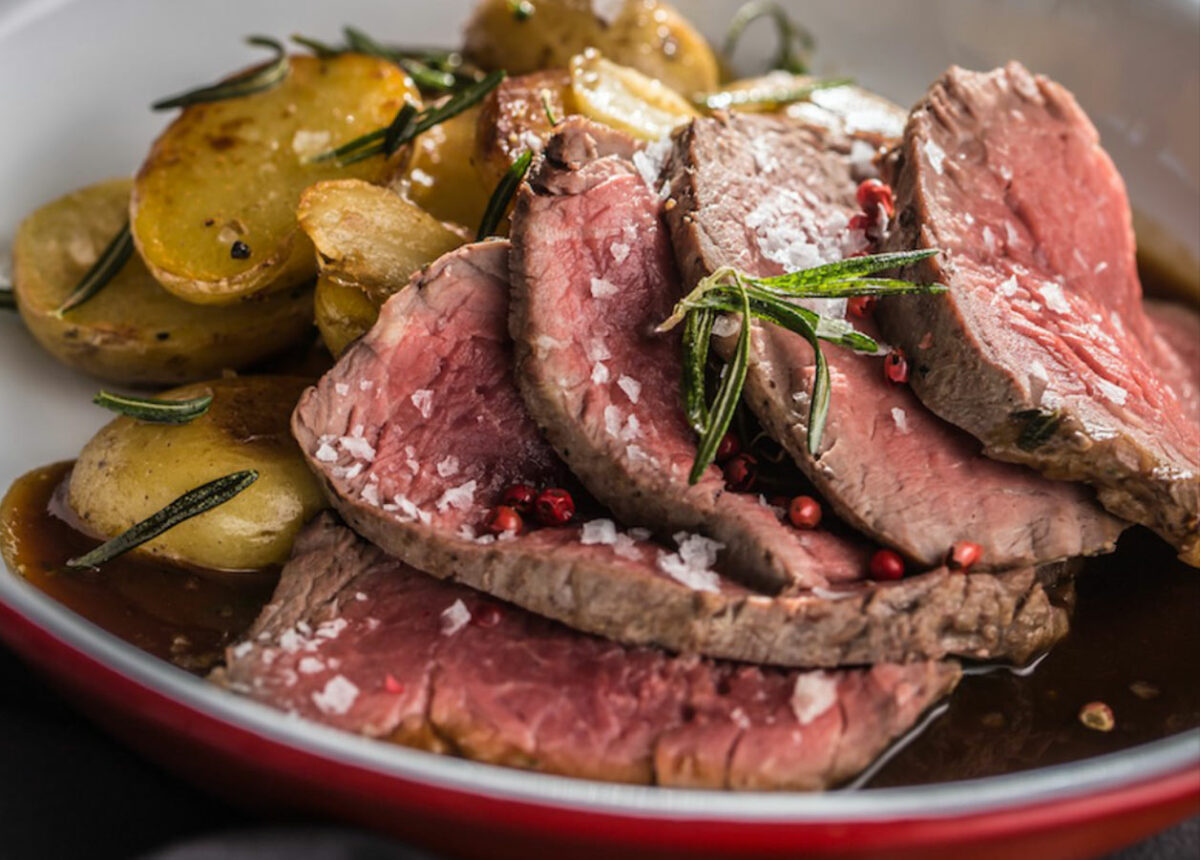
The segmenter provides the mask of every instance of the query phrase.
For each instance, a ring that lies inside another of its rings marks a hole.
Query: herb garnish
[[[748,365],[749,329],[747,318],[775,323],[806,338],[814,352],[815,371],[807,430],[807,448],[814,455],[819,449],[829,405],[830,381],[828,365],[820,347],[820,340],[874,354],[879,344],[844,320],[828,318],[792,302],[799,298],[838,298],[865,295],[889,295],[944,292],[946,287],[873,276],[877,272],[909,265],[938,253],[936,249],[858,257],[778,276],[758,278],[725,266],[704,279],[676,305],[673,314],[656,329],[661,332],[683,323],[683,366],[682,399],[687,419],[700,438],[689,482],[695,484],[714,460],[717,446],[726,432],[740,398]],[[732,361],[722,366],[716,394],[710,406],[705,388],[711,331],[719,313],[740,313],[742,322]]]
[[[66,567],[76,569],[97,567],[162,534],[180,523],[220,505],[235,497],[257,480],[258,472],[252,469],[235,472],[217,479],[187,492],[156,513],[136,524],[126,531],[83,555],[67,560]]]
[[[544,88],[540,90],[540,99],[545,115],[551,126],[557,126],[559,119],[555,115],[551,99],[551,94],[548,89]]]
[[[1023,451],[1033,451],[1045,444],[1058,431],[1063,419],[1063,414],[1058,410],[1049,410],[1039,408],[1014,412],[1010,416],[1023,424],[1017,439],[1017,446]]]
[[[310,50],[318,57],[327,58],[351,51],[376,56],[394,63],[402,68],[414,81],[423,92],[444,93],[454,91],[477,81],[482,75],[472,67],[468,68],[459,53],[447,50],[403,48],[384,45],[357,28],[346,26],[343,31],[347,44],[343,46],[332,45],[310,37],[295,35],[291,36],[292,41]]]
[[[339,166],[347,166],[377,155],[391,156],[402,146],[429,129],[463,112],[480,101],[506,77],[504,71],[495,71],[456,93],[440,105],[428,107],[418,112],[412,102],[406,102],[389,125],[372,131],[334,149],[321,153],[312,159],[317,162],[336,160]]]
[[[243,97],[271,89],[283,82],[290,72],[290,65],[284,46],[273,38],[259,35],[246,38],[247,44],[267,48],[276,53],[274,59],[265,65],[240,74],[218,83],[202,87],[160,100],[151,105],[152,110],[162,110]]]
[[[532,150],[525,150],[512,164],[498,183],[489,199],[476,236],[476,241],[480,241],[494,234],[514,194],[527,173],[533,158]]]
[[[90,300],[118,273],[132,254],[133,246],[129,222],[127,221],[59,307],[51,315],[60,319],[68,312]]]
[[[813,92],[823,89],[845,86],[854,83],[851,78],[832,78],[828,79],[814,79],[801,83],[777,85],[765,84],[741,90],[728,90],[710,93],[700,93],[693,98],[693,102],[698,106],[711,110],[725,109],[747,105],[780,106],[809,99]]]
[[[349,49],[356,52],[375,56],[391,61],[402,68],[422,90],[431,90],[437,92],[446,92],[455,89],[458,83],[455,75],[435,68],[414,57],[384,46],[362,31],[347,25],[343,30]]]
[[[102,390],[93,397],[93,403],[116,413],[148,423],[165,424],[182,424],[190,422],[203,415],[207,412],[213,400],[213,394],[209,394],[186,399],[147,398],[118,394]]]
[[[726,59],[731,58],[741,37],[748,26],[760,18],[769,17],[774,20],[778,38],[778,48],[769,68],[783,70],[796,74],[804,74],[808,71],[807,54],[813,50],[816,41],[805,28],[794,22],[780,4],[771,0],[752,0],[741,7],[732,18],[726,34],[722,52]]]
[[[536,11],[533,3],[528,0],[507,0],[507,4],[510,12],[517,21],[525,21],[532,17]]]

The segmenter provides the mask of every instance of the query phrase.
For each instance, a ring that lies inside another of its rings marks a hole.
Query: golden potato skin
[[[460,225],[473,235],[481,220],[494,186],[479,169],[475,149],[475,137],[480,115],[480,106],[476,106],[430,129],[419,136],[412,146],[412,154],[408,165],[393,186],[400,193],[439,220]]]
[[[595,13],[591,0],[536,0],[533,15],[523,21],[513,14],[507,0],[482,0],[466,26],[464,55],[484,68],[507,70],[513,76],[540,70],[566,67],[571,57],[593,46],[611,61],[631,67],[658,80],[687,97],[717,88],[719,81],[718,63],[710,46],[683,16],[666,4],[653,0],[626,0],[612,20],[606,20]]]
[[[162,289],[135,253],[120,271],[95,297],[60,318],[53,314],[122,225],[128,213],[131,179],[116,179],[77,190],[36,210],[20,225],[13,244],[14,290],[23,322],[43,348],[66,365],[107,381],[136,386],[163,386],[210,378],[225,369],[239,369],[287,348],[311,331],[312,289],[299,287],[228,307],[204,307],[185,302]]]
[[[408,154],[404,150],[386,161],[381,155],[344,168],[333,161],[313,162],[310,157],[388,124],[406,99],[420,103],[414,84],[397,66],[380,59],[353,53],[326,58],[293,56],[289,77],[276,88],[250,96],[188,107],[158,138],[137,175],[130,208],[133,239],[149,270],[167,289],[186,300],[206,304],[228,304],[257,293],[288,288],[315,275],[312,248],[296,226],[295,207],[302,191],[317,180],[352,177],[381,183],[391,177]],[[235,241],[245,246],[245,255],[233,256]]]
[[[315,320],[322,339],[330,354],[337,357],[355,340],[367,332],[378,318],[380,307],[368,297],[364,291],[357,287],[340,284],[326,276],[319,276],[315,294]]]
[[[339,284],[361,288],[377,305],[408,283],[414,272],[463,243],[464,238],[410,201],[387,189],[357,180],[341,180],[320,183],[304,191],[297,213],[300,224],[316,248],[321,274]]]
[[[290,414],[307,381],[289,377],[241,377],[199,383],[169,391],[165,396],[184,398],[211,392],[214,398],[208,413],[184,425],[149,424],[122,416],[107,424],[87,443],[76,462],[68,487],[68,504],[88,531],[111,538],[159,510],[184,493],[207,482],[242,469],[256,469],[260,475],[255,483],[230,501],[182,523],[134,551],[216,570],[257,570],[286,561],[294,536],[303,524],[325,506],[324,497],[289,431]]]
[[[546,110],[547,104],[557,121],[577,111],[571,100],[570,76],[565,69],[553,69],[507,78],[482,101],[475,137],[475,159],[490,188],[494,188],[514,161],[528,148],[530,134],[544,143],[553,133],[553,126]]]

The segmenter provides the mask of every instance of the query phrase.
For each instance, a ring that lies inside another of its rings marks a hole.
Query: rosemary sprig
[[[751,105],[772,106],[777,107],[796,102],[808,100],[815,91],[849,85],[853,83],[853,79],[847,78],[814,79],[799,85],[784,86],[765,85],[752,87],[742,90],[729,90],[711,93],[699,93],[692,99],[695,104],[710,111]]]
[[[703,280],[677,304],[671,316],[656,329],[663,332],[683,323],[683,362],[682,399],[686,418],[701,439],[689,479],[694,484],[714,460],[717,446],[727,429],[743,389],[748,361],[750,320],[757,319],[779,325],[804,337],[814,350],[815,372],[810,401],[806,443],[810,453],[816,454],[820,446],[830,404],[830,370],[820,345],[823,341],[869,353],[878,353],[879,344],[846,321],[830,318],[794,303],[796,299],[945,292],[946,287],[872,276],[879,271],[902,267],[932,256],[936,250],[869,255],[772,277],[756,278],[730,267],[721,268]],[[740,332],[732,361],[723,367],[714,399],[710,407],[705,390],[710,338],[717,313],[733,313],[741,316]]]
[[[71,569],[95,568],[162,534],[180,523],[220,505],[235,497],[257,480],[258,472],[252,469],[231,473],[187,492],[156,513],[136,524],[126,531],[83,555],[68,560],[65,565]]]
[[[191,422],[207,412],[213,400],[213,395],[209,394],[186,399],[147,398],[118,394],[102,390],[93,397],[93,403],[110,411],[148,423],[165,424],[182,424]]]
[[[476,241],[480,241],[494,234],[514,194],[527,173],[533,158],[532,150],[525,150],[508,169],[497,185],[489,199],[476,236]]]
[[[284,47],[279,41],[266,36],[256,35],[246,39],[247,44],[267,48],[275,52],[275,56],[269,63],[214,84],[205,86],[159,100],[151,105],[152,110],[162,110],[243,97],[271,89],[279,85],[290,74],[290,64]]]
[[[682,392],[686,417],[693,430],[699,435],[704,433],[709,424],[709,410],[705,392],[707,365],[713,327],[717,318],[717,312],[703,307],[687,314],[682,335],[684,358],[684,374],[682,384]]]
[[[508,9],[515,20],[523,22],[527,20],[533,16],[536,10],[534,4],[528,0],[507,0]]]
[[[759,18],[770,17],[774,21],[778,38],[778,48],[769,68],[783,70],[796,74],[804,74],[808,71],[807,55],[814,49],[815,41],[809,31],[792,20],[781,5],[773,0],[752,0],[738,9],[728,27],[722,51],[727,60],[733,56],[738,42],[748,26]]]
[[[543,110],[547,119],[551,126],[556,126],[559,121],[554,112],[553,106],[551,102],[551,92],[547,89],[543,88],[540,92],[540,99]]]
[[[453,95],[443,103],[417,112],[411,102],[406,102],[389,126],[375,130],[352,140],[336,148],[317,155],[313,160],[318,162],[336,160],[339,166],[347,166],[378,155],[391,156],[402,146],[429,129],[461,113],[479,102],[505,78],[504,71],[495,71]]]
[[[938,285],[924,285],[896,279],[865,277],[880,271],[904,267],[939,253],[936,248],[910,252],[895,252],[857,257],[781,275],[762,278],[751,276],[729,267],[722,268],[700,281],[696,288],[677,304],[672,315],[658,327],[658,331],[667,331],[679,324],[688,311],[697,307],[713,307],[726,311],[732,294],[728,282],[735,277],[753,299],[759,299],[779,309],[781,313],[796,311],[817,316],[814,312],[789,304],[782,305],[774,300],[782,298],[835,298],[871,295],[945,292],[945,287]]]
[[[336,45],[301,35],[291,35],[291,40],[321,58],[328,58],[351,51],[379,57],[400,66],[414,81],[424,93],[450,93],[478,80],[483,76],[473,67],[468,67],[460,54],[454,51],[425,48],[406,48],[384,45],[357,28],[346,26],[343,31],[347,44]]]
[[[700,436],[697,452],[689,477],[689,484],[697,483],[708,467],[715,459],[720,442],[726,433],[740,402],[749,363],[750,325],[742,324],[732,361],[722,367],[716,394],[703,432]],[[734,284],[740,296],[742,319],[749,319],[751,313],[748,295],[740,279],[734,276]]]
[[[83,304],[99,293],[122,268],[132,254],[133,246],[129,222],[127,220],[122,227],[101,254],[58,308],[51,315],[61,320],[65,314]]]
[[[0,310],[17,311],[17,305],[15,297],[15,293],[12,287],[7,285],[2,285],[0,288]]]
[[[381,44],[364,32],[351,26],[347,26],[342,29],[349,50],[356,52],[379,57],[394,63],[402,68],[422,90],[438,92],[447,92],[456,88],[458,81],[454,74],[437,69],[414,57]]]

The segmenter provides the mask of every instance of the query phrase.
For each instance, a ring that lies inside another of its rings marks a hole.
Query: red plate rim
[[[475,804],[486,798],[504,805],[531,805],[539,809],[645,820],[765,825],[842,824],[888,820],[956,821],[1001,819],[1018,810],[1031,829],[1047,814],[1059,822],[1072,819],[1071,808],[1085,802],[1087,818],[1127,809],[1200,798],[1200,728],[1116,753],[1074,763],[970,781],[901,788],[811,793],[740,793],[619,785],[533,773],[471,762],[369,740],[306,721],[283,717],[278,711],[227,692],[151,656],[105,632],[13,575],[0,576],[0,636],[32,662],[62,678],[68,667],[93,695],[116,695],[137,700],[140,712],[158,709],[161,725],[208,745],[222,745],[224,732],[232,743],[236,732],[353,770],[472,798]]]

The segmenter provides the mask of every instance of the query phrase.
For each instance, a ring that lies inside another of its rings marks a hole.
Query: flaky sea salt
[[[438,512],[443,512],[451,507],[461,511],[469,509],[474,500],[477,484],[476,480],[470,480],[458,486],[447,489],[438,500],[435,505]]]
[[[429,418],[432,410],[433,391],[429,389],[419,389],[412,394],[410,399],[413,404],[418,410],[422,418]]]
[[[679,550],[674,553],[660,552],[657,559],[658,567],[674,579],[696,590],[714,592],[719,591],[719,577],[711,568],[715,563],[723,544],[700,535],[679,532],[673,536]]]
[[[807,725],[824,713],[836,703],[837,683],[828,673],[821,671],[800,673],[797,677],[790,702],[791,708],[798,722],[802,725]]]
[[[619,292],[619,288],[610,282],[602,278],[592,278],[590,284],[591,295],[595,298],[607,298]]]
[[[615,544],[618,533],[614,522],[609,519],[597,519],[585,523],[581,529],[580,542],[586,545],[602,544],[609,545]]]
[[[459,469],[459,460],[454,455],[450,455],[438,462],[436,467],[437,473],[440,477],[450,477],[458,473]]]
[[[617,385],[626,395],[633,404],[637,404],[640,396],[641,388],[641,384],[635,379],[626,375],[621,375],[617,381]]]
[[[315,674],[325,670],[325,665],[323,661],[318,658],[306,656],[300,660],[297,669],[302,674]]]
[[[907,415],[904,409],[899,407],[893,407],[891,410],[891,415],[894,423],[898,431],[902,434],[907,434],[909,431],[907,420]]]
[[[357,698],[359,691],[358,687],[342,675],[337,675],[329,680],[322,691],[313,694],[312,699],[314,703],[322,713],[334,715],[344,715],[349,711]]]
[[[441,634],[449,637],[460,631],[471,619],[470,612],[462,600],[459,599],[441,613]]]
[[[610,376],[607,366],[602,362],[597,361],[593,366],[591,376],[592,383],[598,385],[608,383]]]

